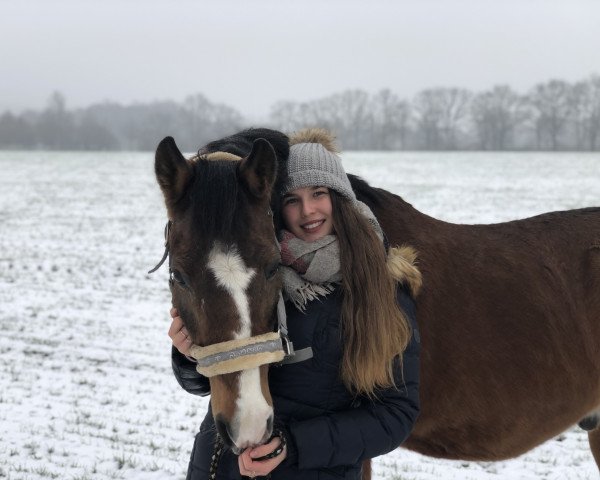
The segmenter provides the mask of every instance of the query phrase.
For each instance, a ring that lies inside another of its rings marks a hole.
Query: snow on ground
[[[146,273],[161,257],[165,211],[153,175],[152,153],[80,153],[0,152],[0,467],[0,479],[50,479],[184,479],[192,439],[207,408],[207,400],[190,396],[178,387],[170,371],[168,320],[169,297],[164,267],[152,276]],[[524,217],[551,210],[600,205],[600,154],[350,153],[345,158],[346,169],[398,194],[425,213],[451,222],[486,223]],[[428,458],[400,449],[375,460],[375,479],[427,480],[432,479],[584,479],[599,478],[583,431],[574,428],[517,459],[494,463],[446,461]]]

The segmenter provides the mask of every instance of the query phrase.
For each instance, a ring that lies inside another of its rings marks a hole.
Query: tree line
[[[45,109],[16,114],[6,111],[0,117],[0,148],[9,149],[99,150],[153,150],[164,135],[174,135],[183,151],[193,151],[212,140],[250,126],[267,126],[288,132],[309,126],[326,127],[335,133],[344,150],[565,150],[600,151],[600,76],[594,75],[573,84],[559,79],[537,84],[526,93],[517,92],[507,85],[500,85],[482,92],[473,92],[466,89],[441,87],[422,90],[410,100],[402,98],[389,89],[370,94],[362,90],[350,90],[307,102],[279,101],[272,106],[269,117],[262,125],[251,125],[238,110],[227,105],[211,102],[202,94],[191,95],[181,102],[167,101],[134,104],[126,106],[110,101],[79,109],[67,110],[65,95],[58,92],[52,94]]]

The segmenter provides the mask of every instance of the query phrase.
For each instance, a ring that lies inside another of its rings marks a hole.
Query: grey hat
[[[335,153],[327,149],[320,143],[298,143],[291,146],[287,165],[288,177],[288,182],[285,189],[286,192],[299,188],[311,186],[322,186],[330,188],[352,201],[356,201],[356,197],[353,191],[349,180],[342,166],[340,157]]]

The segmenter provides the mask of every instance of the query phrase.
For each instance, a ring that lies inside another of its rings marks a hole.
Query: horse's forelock
[[[197,238],[207,238],[226,241],[235,233],[235,220],[238,207],[238,196],[239,188],[236,171],[237,163],[229,160],[207,160],[201,157],[194,164],[194,181],[188,193],[191,202],[190,206],[192,213],[193,228],[198,231]]]

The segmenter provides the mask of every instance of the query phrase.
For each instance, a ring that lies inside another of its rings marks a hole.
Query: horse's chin
[[[235,442],[230,445],[230,448],[235,455],[239,455],[240,454],[247,449],[251,449],[265,444],[271,439],[270,431],[265,433],[265,434],[259,442],[245,442],[243,446],[238,446]]]
[[[245,451],[245,450],[254,448],[264,444],[267,443],[268,438],[263,441],[259,443],[251,444],[248,445],[244,447],[239,447],[235,445],[235,444],[230,447],[231,451],[236,455],[239,455]]]
[[[235,441],[231,435],[228,425],[223,419],[221,415],[217,414],[215,421],[216,429],[225,445],[236,455],[238,455],[248,448],[253,448],[264,444],[269,440],[272,432],[272,419],[269,420],[267,428],[260,439],[255,437],[254,440],[244,440],[238,436]]]
[[[231,450],[236,456],[238,456],[246,450],[245,448],[238,448],[237,446],[233,446],[232,445]]]

